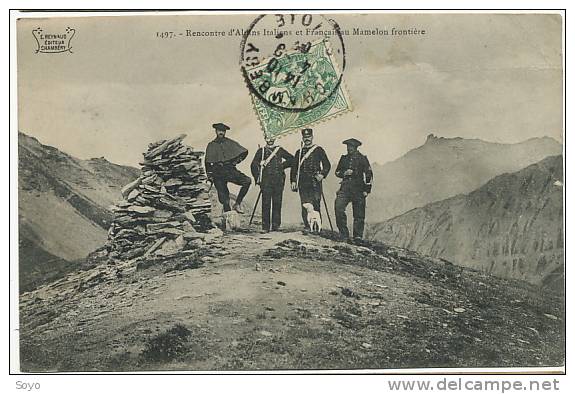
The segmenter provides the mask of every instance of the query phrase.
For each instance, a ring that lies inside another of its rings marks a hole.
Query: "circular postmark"
[[[266,14],[258,16],[244,33],[241,43],[240,65],[243,76],[249,89],[254,96],[270,107],[284,111],[295,112],[307,111],[320,106],[333,97],[340,87],[345,69],[346,62],[344,41],[338,24],[333,20],[319,14]]]

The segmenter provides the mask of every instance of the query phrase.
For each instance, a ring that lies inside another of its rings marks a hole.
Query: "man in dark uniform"
[[[227,186],[228,182],[241,186],[240,190],[237,196],[233,209],[239,213],[243,213],[241,206],[243,199],[248,191],[251,184],[251,180],[248,176],[237,170],[236,165],[245,159],[249,152],[241,145],[225,136],[230,127],[222,123],[217,123],[212,125],[216,133],[216,138],[209,143],[206,149],[205,162],[207,176],[213,182],[218,194],[218,200],[223,206],[224,213],[231,211],[229,190]]]
[[[270,137],[266,139],[266,145],[257,150],[251,164],[251,171],[256,183],[260,185],[262,200],[262,229],[266,232],[278,230],[281,224],[281,213],[283,192],[285,183],[285,169],[292,166],[293,156],[283,148],[275,145],[275,139]],[[271,224],[270,221],[270,210],[271,212]]]
[[[302,206],[302,219],[307,230],[310,230],[307,218],[307,212],[303,206],[304,203],[311,203],[315,211],[320,212],[322,192],[322,181],[328,174],[331,168],[331,165],[323,148],[317,145],[313,144],[313,129],[307,128],[302,130],[303,147],[296,152],[290,174],[291,185],[292,191],[299,191],[300,199]]]
[[[353,239],[360,239],[363,237],[365,213],[366,199],[367,195],[371,192],[373,175],[371,167],[367,157],[359,152],[358,148],[362,143],[356,139],[352,138],[342,142],[347,145],[347,155],[342,155],[334,175],[342,179],[339,191],[337,193],[335,203],[335,209],[336,223],[342,239],[349,239],[349,231],[347,225],[346,207],[351,201],[353,210]]]

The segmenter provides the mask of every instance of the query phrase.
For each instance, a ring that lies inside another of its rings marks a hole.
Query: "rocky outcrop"
[[[471,193],[454,197],[418,208],[372,227],[372,236],[376,239],[436,257],[444,258],[455,263],[500,276],[524,280],[551,288],[562,288],[564,247],[563,240],[563,185],[562,156],[552,156],[515,173],[500,175]]]
[[[201,160],[204,152],[196,151],[180,142],[187,136],[183,134],[171,140],[164,140],[149,144],[149,150],[145,152],[141,175],[122,189],[123,200],[115,204],[111,209],[115,214],[114,220],[108,231],[109,238],[107,246],[111,258],[122,260],[130,259],[144,255],[171,255],[185,249],[193,249],[201,245],[208,234],[221,233],[220,229],[215,228],[210,218],[211,208],[206,175]]]

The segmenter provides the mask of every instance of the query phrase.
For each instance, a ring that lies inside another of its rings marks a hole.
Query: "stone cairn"
[[[123,200],[111,207],[115,217],[109,229],[107,248],[109,257],[120,260],[132,259],[143,256],[167,256],[187,250],[192,250],[202,245],[207,239],[221,235],[221,230],[215,228],[210,218],[211,206],[205,172],[200,159],[205,154],[181,143],[187,135],[183,134],[171,140],[164,140],[149,144],[147,152],[143,154],[142,171],[140,176],[122,189]]]

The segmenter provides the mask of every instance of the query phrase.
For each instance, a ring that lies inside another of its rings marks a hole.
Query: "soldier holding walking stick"
[[[256,183],[260,185],[260,193],[262,200],[262,229],[264,232],[277,231],[281,224],[281,213],[283,192],[285,183],[285,169],[292,166],[293,156],[280,146],[275,145],[275,139],[271,137],[266,137],[266,145],[257,150],[251,163],[251,171]],[[256,206],[254,206],[254,212],[258,203],[256,201]],[[271,222],[270,219],[270,210],[271,212]]]
[[[292,192],[299,191],[300,199],[302,206],[302,217],[306,231],[310,231],[310,226],[308,222],[307,211],[302,204],[311,203],[315,211],[320,212],[322,195],[322,181],[328,174],[331,168],[329,160],[323,148],[317,145],[313,144],[313,130],[309,128],[302,129],[302,147],[296,153],[292,166],[290,176]]]

